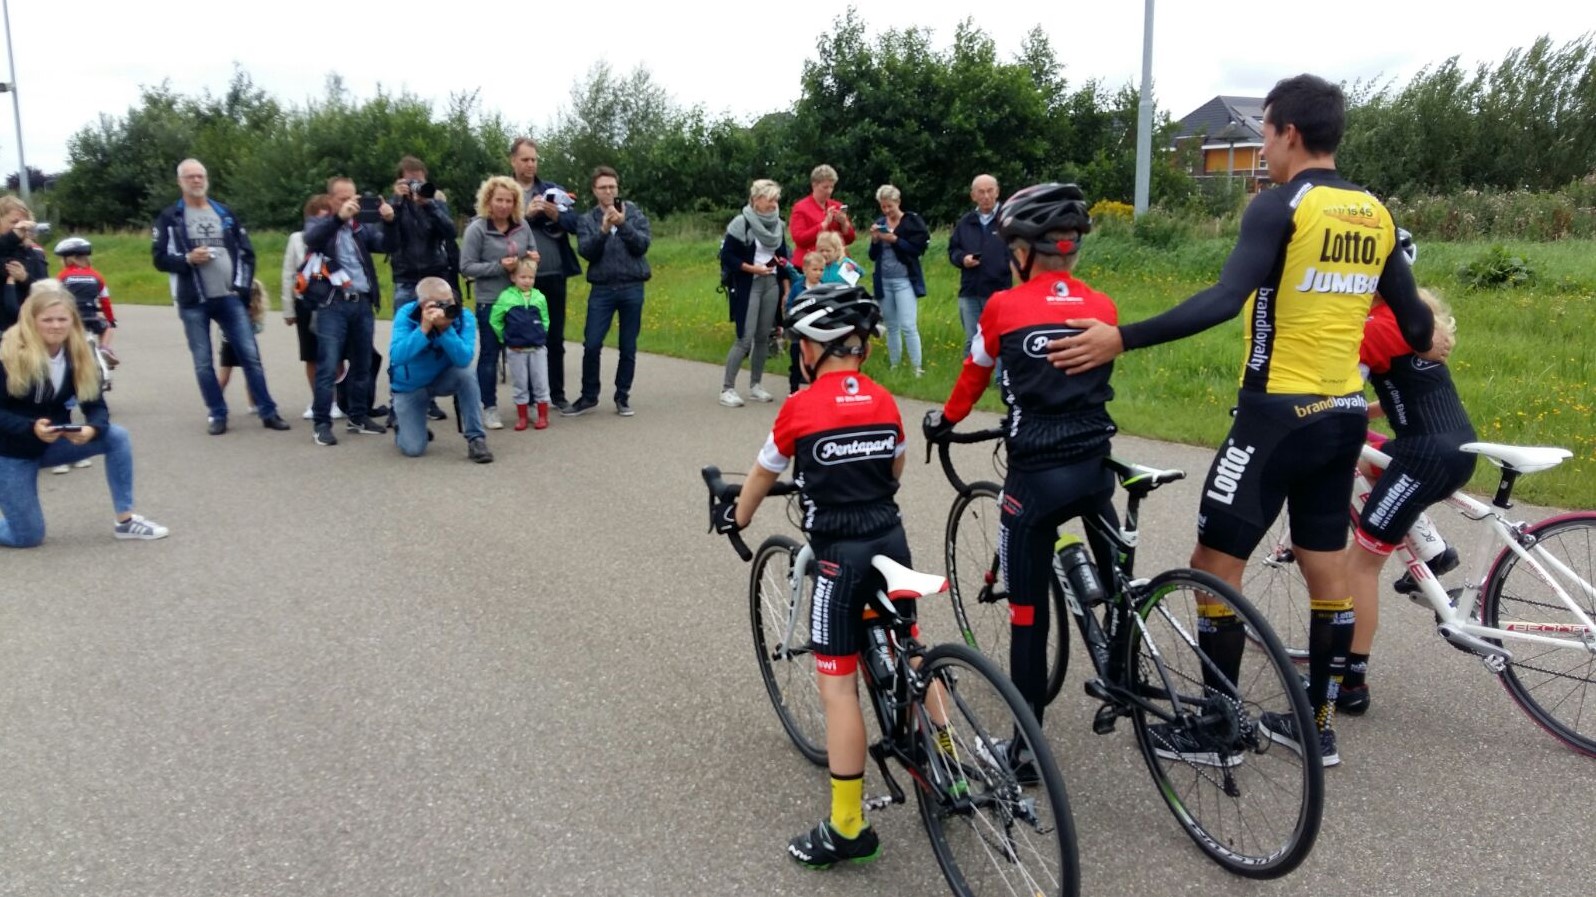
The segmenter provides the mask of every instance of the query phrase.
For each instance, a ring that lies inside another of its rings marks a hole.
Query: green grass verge
[[[1508,443],[1558,445],[1574,450],[1576,458],[1554,470],[1524,479],[1517,492],[1523,500],[1579,508],[1596,507],[1596,432],[1591,385],[1596,379],[1596,246],[1587,240],[1550,244],[1507,244],[1537,272],[1534,285],[1511,291],[1467,291],[1456,278],[1459,267],[1484,253],[1488,244],[1425,244],[1417,268],[1418,279],[1451,301],[1459,323],[1459,346],[1451,361],[1462,397],[1483,439]],[[1240,321],[1233,321],[1190,339],[1125,355],[1116,364],[1113,415],[1126,433],[1203,445],[1216,444],[1227,429],[1243,350]],[[716,237],[657,238],[649,256],[653,267],[640,346],[643,351],[721,363],[734,336],[724,296],[717,292]],[[1104,233],[1092,236],[1079,275],[1117,301],[1123,321],[1139,320],[1165,309],[1213,282],[1233,241],[1197,238],[1170,250],[1152,250],[1123,235]],[[959,370],[964,338],[956,309],[957,273],[945,260],[946,235],[937,235],[927,256],[928,295],[920,304],[919,323],[927,376],[917,379],[904,367],[889,372],[885,350],[874,353],[866,369],[896,394],[933,401],[945,398]],[[163,304],[170,302],[166,276],[151,267],[147,234],[93,234],[96,261],[118,303]],[[286,234],[252,233],[269,291],[276,294]],[[582,321],[587,284],[578,278],[571,286],[572,321]],[[1494,470],[1484,463],[1471,488],[1487,492],[1495,488]],[[706,401],[718,391],[719,376],[705,377]],[[786,356],[772,361],[774,384],[780,384]],[[1000,410],[991,390],[982,407]],[[387,296],[387,265],[378,265]]]

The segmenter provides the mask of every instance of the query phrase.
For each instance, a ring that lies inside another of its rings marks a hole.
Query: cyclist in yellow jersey
[[[1311,597],[1308,697],[1314,706],[1321,754],[1326,766],[1340,762],[1332,726],[1337,684],[1344,670],[1353,628],[1352,598],[1345,567],[1346,509],[1367,421],[1357,351],[1375,290],[1387,300],[1408,344],[1420,354],[1432,351],[1432,316],[1418,297],[1408,261],[1398,249],[1395,223],[1382,203],[1335,171],[1335,155],[1345,124],[1345,99],[1339,87],[1307,74],[1279,81],[1264,100],[1263,152],[1275,188],[1256,196],[1243,215],[1238,241],[1216,284],[1152,319],[1114,327],[1098,321],[1069,321],[1084,332],[1050,342],[1050,362],[1072,374],[1105,364],[1123,352],[1192,335],[1243,314],[1245,345],[1235,421],[1205,480],[1192,565],[1239,587],[1247,559],[1284,505],[1290,518],[1292,542]],[[1238,672],[1246,636],[1234,615],[1204,619],[1197,638],[1232,678]],[[1266,714],[1262,722],[1273,739],[1302,753],[1303,738],[1289,718]]]

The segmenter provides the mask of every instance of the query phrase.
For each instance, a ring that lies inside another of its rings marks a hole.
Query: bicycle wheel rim
[[[1283,512],[1253,553],[1245,569],[1241,591],[1268,622],[1291,659],[1296,663],[1307,664],[1310,604],[1307,587],[1293,554],[1287,515]],[[1256,633],[1249,628],[1247,637],[1256,645],[1262,644]]]
[[[1127,640],[1129,673],[1134,689],[1156,709],[1204,734],[1208,760],[1177,754],[1166,734],[1164,717],[1137,705],[1132,714],[1139,746],[1165,804],[1199,848],[1227,870],[1250,878],[1275,878],[1289,873],[1307,857],[1319,831],[1323,801],[1323,774],[1316,737],[1309,735],[1301,753],[1271,740],[1258,721],[1264,712],[1285,714],[1300,732],[1315,733],[1311,711],[1296,671],[1268,625],[1247,601],[1213,576],[1194,571],[1172,571],[1155,578],[1139,608],[1140,625],[1132,620]],[[1225,667],[1198,644],[1198,595],[1224,603],[1250,630],[1233,685],[1236,701],[1204,681],[1204,669]],[[1166,682],[1173,684],[1181,702],[1170,698]]]
[[[819,696],[816,668],[810,647],[810,606],[814,589],[814,573],[807,572],[786,650],[782,650],[787,631],[791,598],[789,575],[800,544],[788,537],[772,536],[760,546],[751,569],[750,612],[755,651],[764,685],[780,722],[800,754],[819,767],[827,764],[824,711]]]
[[[961,895],[1015,894],[1076,895],[1079,891],[1079,867],[1074,829],[1063,782],[1041,730],[1010,680],[989,659],[962,645],[940,645],[927,654],[920,669],[926,678],[943,684],[942,701],[930,690],[911,708],[919,725],[923,755],[931,758],[916,779],[917,802],[936,858],[954,892]],[[1039,782],[1022,786],[1007,760],[1007,749],[997,742],[1016,742],[1033,757]],[[945,722],[953,749],[951,756],[928,734],[939,721]],[[948,787],[949,783],[962,783],[963,793]]]
[[[1486,626],[1530,629],[1540,635],[1567,639],[1567,646],[1561,648],[1514,639],[1497,640],[1515,655],[1500,676],[1503,686],[1518,706],[1536,723],[1568,747],[1586,756],[1596,756],[1596,657],[1580,639],[1596,639],[1596,634],[1557,634],[1556,628],[1583,626],[1555,592],[1527,563],[1508,550],[1497,561],[1485,589],[1481,615]],[[1563,563],[1582,583],[1551,569],[1547,570],[1590,619],[1596,619],[1596,598],[1584,590],[1596,580],[1596,514],[1581,513],[1541,522],[1530,529],[1538,547]]]

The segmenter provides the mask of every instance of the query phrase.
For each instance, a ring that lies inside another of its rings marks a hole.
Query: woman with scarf
[[[772,180],[760,179],[751,184],[748,205],[728,224],[720,255],[722,267],[733,272],[729,294],[732,319],[736,326],[737,338],[728,353],[720,403],[728,407],[739,407],[745,404],[736,387],[736,378],[743,359],[752,354],[749,399],[760,402],[771,402],[774,396],[762,387],[761,380],[787,283],[790,279],[786,227],[779,214],[780,186]]]
[[[128,433],[112,423],[101,391],[101,376],[71,295],[57,280],[34,280],[29,298],[21,306],[18,321],[0,337],[0,546],[23,548],[38,546],[45,537],[45,524],[36,484],[41,469],[103,455],[115,514],[114,535],[117,539],[152,540],[168,536],[167,528],[133,513],[133,457]],[[75,402],[85,422],[71,423],[71,407]]]

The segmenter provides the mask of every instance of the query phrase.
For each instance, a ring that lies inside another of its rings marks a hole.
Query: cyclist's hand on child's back
[[[944,416],[942,409],[932,409],[926,413],[922,425],[923,433],[928,442],[936,443],[941,441],[954,430],[955,424]]]
[[[736,521],[736,501],[719,501],[711,508],[711,525],[716,534],[729,535],[739,532],[742,528]]]
[[[1080,328],[1079,334],[1051,340],[1047,345],[1048,359],[1055,368],[1063,369],[1070,374],[1078,374],[1112,361],[1125,350],[1119,328],[1095,319],[1072,319],[1065,322],[1067,327]]]

